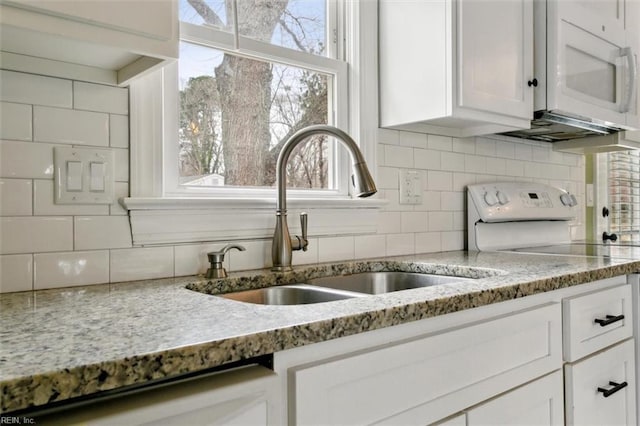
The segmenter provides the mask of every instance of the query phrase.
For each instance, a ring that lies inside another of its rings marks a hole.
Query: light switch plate
[[[54,188],[54,204],[112,204],[114,197],[114,155],[112,150],[107,149],[81,147],[54,147]]]
[[[400,173],[400,193],[399,204],[422,204],[422,182],[420,172],[417,170],[411,170],[403,169]]]

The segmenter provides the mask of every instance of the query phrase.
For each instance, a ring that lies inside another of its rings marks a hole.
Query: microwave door
[[[606,39],[566,20],[560,20],[555,71],[551,73],[553,68],[548,68],[549,76],[555,79],[555,84],[549,85],[548,109],[562,111],[567,113],[621,126],[626,125],[626,114],[631,105],[632,95],[629,88],[630,82],[629,49],[626,49],[624,31],[610,30]]]

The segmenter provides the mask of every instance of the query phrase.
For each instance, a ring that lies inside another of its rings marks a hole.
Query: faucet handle
[[[301,243],[301,247],[303,251],[307,251],[308,247],[307,229],[308,221],[308,216],[306,212],[302,212],[300,215],[300,219],[302,234],[301,239],[302,239]]]

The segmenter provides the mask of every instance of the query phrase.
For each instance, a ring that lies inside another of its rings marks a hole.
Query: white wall
[[[0,292],[28,290],[188,275],[204,272],[207,267],[206,252],[221,247],[225,242],[142,248],[132,248],[128,215],[119,205],[67,206],[53,204],[53,147],[63,145],[89,145],[112,149],[116,159],[116,196],[126,197],[129,189],[128,93],[126,89],[0,70]],[[390,201],[379,215],[378,232],[373,235],[312,238],[308,253],[294,252],[294,263],[298,264],[463,249],[465,230],[465,185],[487,181],[522,179],[554,184],[575,193],[583,206],[584,196],[584,158],[580,155],[553,152],[550,144],[515,140],[480,138],[461,139],[379,129],[377,186],[381,197]],[[231,252],[227,257],[227,268],[233,271],[267,267],[270,261],[270,240],[242,241],[246,252]],[[420,170],[424,191],[422,204],[414,206],[398,204],[400,169]],[[584,224],[580,221],[574,225],[574,238],[584,237]]]

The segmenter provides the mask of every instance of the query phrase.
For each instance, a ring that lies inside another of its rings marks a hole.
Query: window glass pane
[[[232,32],[232,20],[228,18],[232,17],[230,1],[222,0],[179,0],[179,20],[197,25],[206,25],[215,27],[228,32]]]
[[[180,51],[179,72],[180,107],[179,134],[180,154],[179,158],[180,184],[191,186],[268,187],[275,185],[275,163],[282,144],[292,133],[303,127],[313,124],[326,124],[328,115],[328,88],[333,77],[304,69],[245,58],[210,48],[182,42]],[[333,149],[324,136],[317,136],[300,145],[291,155],[287,171],[288,187],[322,189],[331,188],[332,180]]]
[[[608,182],[610,218],[610,232],[616,233],[620,241],[636,243],[640,241],[640,153],[636,150],[626,152],[613,152],[608,154]]]

